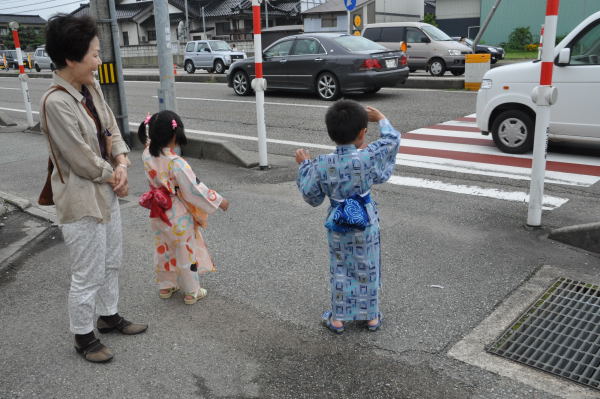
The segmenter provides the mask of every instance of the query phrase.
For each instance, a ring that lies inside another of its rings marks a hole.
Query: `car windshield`
[[[7,53],[7,55],[9,55],[13,57],[13,58],[16,57],[16,50],[8,50]]]
[[[228,44],[227,42],[219,40],[220,41],[210,41],[210,47],[211,47],[213,51],[225,51],[232,50]]]
[[[445,33],[439,29],[433,26],[428,26],[426,25],[421,27],[422,30],[425,31],[430,38],[435,41],[453,41],[453,39]]]
[[[335,38],[334,41],[341,46],[350,51],[382,50],[383,52],[386,48],[370,40],[363,37],[357,36],[351,36],[348,35]]]

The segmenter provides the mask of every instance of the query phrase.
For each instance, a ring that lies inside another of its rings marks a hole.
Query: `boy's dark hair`
[[[368,115],[366,110],[363,106],[356,102],[351,100],[340,100],[330,106],[326,114],[325,120],[329,136],[334,142],[340,145],[348,144],[352,142],[357,138],[360,131],[368,126]]]
[[[148,124],[149,138],[147,135],[145,122],[141,123],[138,129],[138,138],[142,144],[146,144],[148,139],[150,139],[149,151],[152,156],[156,157],[160,156],[162,149],[166,147],[171,141],[174,135],[176,144],[181,145],[187,145],[187,140],[185,133],[183,123],[180,118],[176,113],[169,110],[164,110],[152,115]],[[173,129],[173,119],[176,123],[177,127]]]
[[[95,19],[89,16],[83,16],[77,17],[67,14],[57,14],[49,19],[45,29],[46,41],[45,49],[58,70],[66,66],[66,60],[81,62],[88,51],[90,44],[94,37],[99,36]]]

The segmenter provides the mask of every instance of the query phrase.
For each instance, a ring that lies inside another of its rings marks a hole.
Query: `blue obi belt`
[[[371,202],[370,190],[364,194],[356,194],[351,197],[341,201],[333,199],[330,199],[332,210],[325,223],[326,228],[334,232],[343,233],[349,232],[355,230],[364,231],[370,224],[370,219],[365,205]]]

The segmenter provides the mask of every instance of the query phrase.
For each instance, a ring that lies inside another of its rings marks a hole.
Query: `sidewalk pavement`
[[[482,324],[486,331],[507,328],[489,321],[494,312],[512,312],[529,304],[540,293],[519,291],[525,282],[544,281],[562,275],[592,283],[600,283],[600,259],[590,253],[546,239],[547,230],[529,231],[523,228],[524,208],[522,204],[388,185],[374,189],[374,199],[379,203],[382,231],[384,329],[373,334],[360,327],[350,327],[343,336],[335,336],[319,326],[319,316],[328,305],[328,257],[323,222],[325,207],[314,209],[303,202],[295,189],[295,169],[291,158],[271,157],[272,168],[265,172],[210,160],[188,159],[200,179],[232,201],[230,211],[211,216],[205,238],[219,270],[201,280],[209,296],[193,306],[185,306],[180,295],[160,301],[153,278],[152,247],[147,211],[137,205],[136,198],[146,189],[139,151],[134,151],[129,176],[131,195],[122,202],[124,241],[120,312],[132,320],[149,322],[149,332],[136,337],[109,335],[102,340],[115,351],[115,359],[107,365],[90,364],[74,353],[68,327],[66,304],[70,276],[68,255],[57,227],[50,227],[44,239],[10,263],[0,276],[0,398],[335,398],[578,398],[597,397],[599,393],[494,357],[501,369],[486,368],[488,356],[473,343],[472,333]],[[39,134],[1,133],[0,138],[0,191],[34,202],[44,182],[47,157],[45,138]],[[545,216],[549,227],[562,227],[600,218],[596,197],[571,202]],[[519,292],[520,302],[510,301]]]

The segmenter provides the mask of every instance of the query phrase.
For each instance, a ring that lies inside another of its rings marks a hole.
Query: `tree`
[[[438,25],[435,18],[435,15],[430,13],[428,13],[424,15],[423,23],[424,22],[430,24],[437,27]]]
[[[28,26],[24,26],[26,27],[19,28],[19,40],[23,51],[33,51],[45,42],[43,33],[41,29],[39,28]],[[8,32],[5,36],[0,38],[6,48],[11,49],[15,48],[13,39],[12,32]]]
[[[529,27],[518,27],[513,30],[509,36],[508,40],[507,47],[514,50],[524,50],[526,45],[533,43],[533,37]]]

